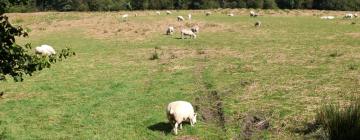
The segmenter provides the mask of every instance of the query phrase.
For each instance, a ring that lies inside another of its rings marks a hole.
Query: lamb
[[[210,16],[211,14],[211,12],[209,11],[205,13],[206,16]]]
[[[128,14],[124,14],[122,17],[123,22],[124,21],[127,21],[128,19],[129,14],[128,16]]]
[[[192,19],[192,15],[190,14],[188,14],[188,19],[191,20]]]
[[[38,54],[45,56],[55,55],[56,53],[54,49],[50,46],[45,44],[46,45],[41,45],[40,47],[36,47],[35,49],[35,53]]]
[[[172,14],[172,12],[170,11],[166,11],[167,16],[168,15]]]
[[[175,30],[173,26],[169,26],[166,32],[167,35],[172,35],[173,34]]]
[[[179,21],[184,21],[185,20],[183,16],[178,16],[177,19]]]
[[[260,27],[261,26],[261,22],[260,21],[256,21],[255,23],[255,27]]]
[[[250,17],[257,17],[259,15],[253,11],[250,11]]]
[[[177,135],[177,130],[179,126],[180,131],[182,128],[182,122],[187,121],[189,121],[192,127],[196,122],[196,118],[197,114],[194,111],[193,107],[189,102],[183,101],[176,101],[168,104],[166,112],[169,122],[173,127],[174,134]]]
[[[160,11],[156,11],[156,14],[159,15],[161,14]]]
[[[200,26],[196,25],[192,27],[191,30],[193,33],[199,33],[199,27]]]
[[[196,39],[197,36],[196,35],[194,32],[188,29],[182,29],[181,32],[181,38],[183,39],[186,37],[184,36],[189,36],[191,38]]]

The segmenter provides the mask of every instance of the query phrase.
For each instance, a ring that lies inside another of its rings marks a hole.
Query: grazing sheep
[[[250,17],[257,17],[258,15],[258,13],[253,12],[255,11],[250,11]]]
[[[169,26],[166,32],[167,35],[173,35],[173,34],[175,30],[173,26]]]
[[[256,21],[255,23],[255,27],[260,27],[261,26],[261,22],[260,21]]]
[[[124,21],[127,21],[128,19],[129,14],[128,16],[128,14],[124,14],[122,17],[123,22]]]
[[[45,44],[46,45],[41,45],[40,47],[36,47],[35,49],[35,53],[38,54],[45,56],[55,55],[56,53],[54,49],[50,46]]]
[[[172,12],[170,11],[166,11],[167,16],[168,15],[172,14]]]
[[[200,26],[196,25],[192,27],[191,30],[193,33],[199,33],[199,27]]]
[[[185,20],[183,16],[178,16],[177,19],[179,21],[184,21]]]
[[[347,13],[346,15],[345,13],[344,19],[353,19],[351,18],[357,17],[357,15],[355,16],[355,15],[351,13]]]
[[[190,14],[188,14],[188,19],[191,20],[192,19],[192,15]]]
[[[181,32],[181,38],[183,39],[186,37],[184,36],[189,36],[191,38],[196,39],[197,36],[196,35],[194,32],[188,29],[182,29]]]
[[[235,16],[233,15],[235,14],[232,13],[228,14],[228,16]]]
[[[211,14],[211,12],[209,11],[205,13],[206,16],[210,16]]]
[[[159,15],[161,14],[160,11],[156,11],[156,14]]]
[[[196,122],[196,118],[197,114],[195,113],[192,105],[191,104],[191,103],[184,101],[176,101],[168,104],[166,112],[167,117],[169,121],[173,127],[174,134],[177,135],[177,130],[179,126],[180,131],[182,128],[182,122],[187,121],[189,121],[192,127]]]

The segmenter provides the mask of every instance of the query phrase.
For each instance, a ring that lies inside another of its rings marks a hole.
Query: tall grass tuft
[[[318,112],[316,117],[316,121],[323,129],[326,133],[327,137],[331,140],[347,140],[356,139],[360,138],[360,102],[358,101],[354,103],[345,108],[341,109],[339,106],[331,105],[326,106]]]

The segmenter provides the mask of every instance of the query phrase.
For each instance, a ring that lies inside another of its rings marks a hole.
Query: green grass
[[[247,16],[228,17],[219,13],[206,17],[201,13],[193,14],[193,22],[200,22],[217,27],[201,30],[196,40],[187,40],[175,39],[179,36],[178,32],[172,37],[161,35],[166,31],[159,27],[153,36],[137,41],[115,36],[100,38],[87,32],[88,28],[71,26],[58,30],[52,30],[52,25],[58,22],[71,22],[95,18],[112,18],[115,22],[112,29],[127,25],[118,21],[119,13],[43,13],[34,17],[27,16],[17,24],[23,24],[32,30],[31,38],[18,40],[22,43],[30,41],[33,45],[48,44],[58,49],[70,46],[77,55],[25,79],[23,83],[15,83],[10,80],[0,83],[0,90],[5,91],[5,95],[0,101],[0,138],[11,139],[174,139],[189,135],[203,139],[228,139],[241,137],[243,118],[248,114],[256,113],[264,115],[270,122],[270,130],[254,132],[253,139],[287,139],[301,136],[294,134],[291,129],[298,126],[299,122],[311,119],[315,116],[315,111],[324,103],[347,103],[357,96],[360,55],[359,24],[351,25],[351,21],[339,19],[325,21],[313,16],[264,16],[254,19]],[[200,111],[199,123],[192,128],[187,124],[177,137],[162,130],[168,127],[161,124],[166,122],[165,108],[168,103],[175,100],[187,100],[195,104],[206,105],[211,98],[207,97],[210,91],[217,91],[222,101],[225,130],[221,128],[215,120],[204,120]],[[186,15],[188,11],[181,11],[172,15],[130,17],[129,24],[135,24],[139,22],[145,22],[156,27],[158,22],[175,20],[174,16],[178,14]],[[264,26],[258,28],[252,27],[256,20],[260,20]],[[154,47],[159,59],[149,60],[154,53]],[[46,23],[41,31],[36,23]],[[209,30],[219,28],[216,32]]]

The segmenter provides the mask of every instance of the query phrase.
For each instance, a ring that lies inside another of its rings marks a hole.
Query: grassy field
[[[359,97],[360,87],[360,19],[345,20],[340,17],[346,12],[326,11],[291,11],[285,10],[269,11],[260,11],[262,16],[253,19],[248,16],[249,10],[234,9],[234,17],[225,16],[230,10],[213,11],[213,15],[206,17],[203,11],[174,11],[173,15],[164,15],[156,16],[154,11],[140,11],[130,12],[129,22],[123,22],[120,17],[127,12],[107,12],[85,13],[76,12],[62,13],[58,12],[15,14],[7,14],[15,25],[21,25],[30,31],[30,37],[18,40],[20,44],[30,42],[34,46],[47,43],[57,49],[71,47],[77,55],[40,72],[20,83],[15,83],[11,80],[0,82],[0,91],[5,91],[5,95],[0,100],[0,139],[175,139],[295,139],[305,137],[294,132],[293,130],[314,119],[315,111],[324,104],[338,104],[345,105]],[[168,103],[176,100],[188,100],[195,106],[199,114],[198,123],[193,127],[187,124],[177,137],[172,134],[165,113],[165,108]],[[269,121],[270,127],[264,130],[248,129],[246,118],[253,115],[258,116]],[[189,27],[194,24],[200,24],[200,32],[195,40],[188,39],[182,40],[178,31],[182,27]],[[176,22],[176,15],[186,16],[189,12],[193,13],[193,21]],[[176,26],[176,33],[172,36],[163,35],[168,25]],[[335,20],[320,20],[320,15],[337,15]],[[262,22],[262,27],[256,29],[253,24],[258,20]],[[160,59],[149,60],[156,54]],[[135,12],[140,16],[134,17]]]

